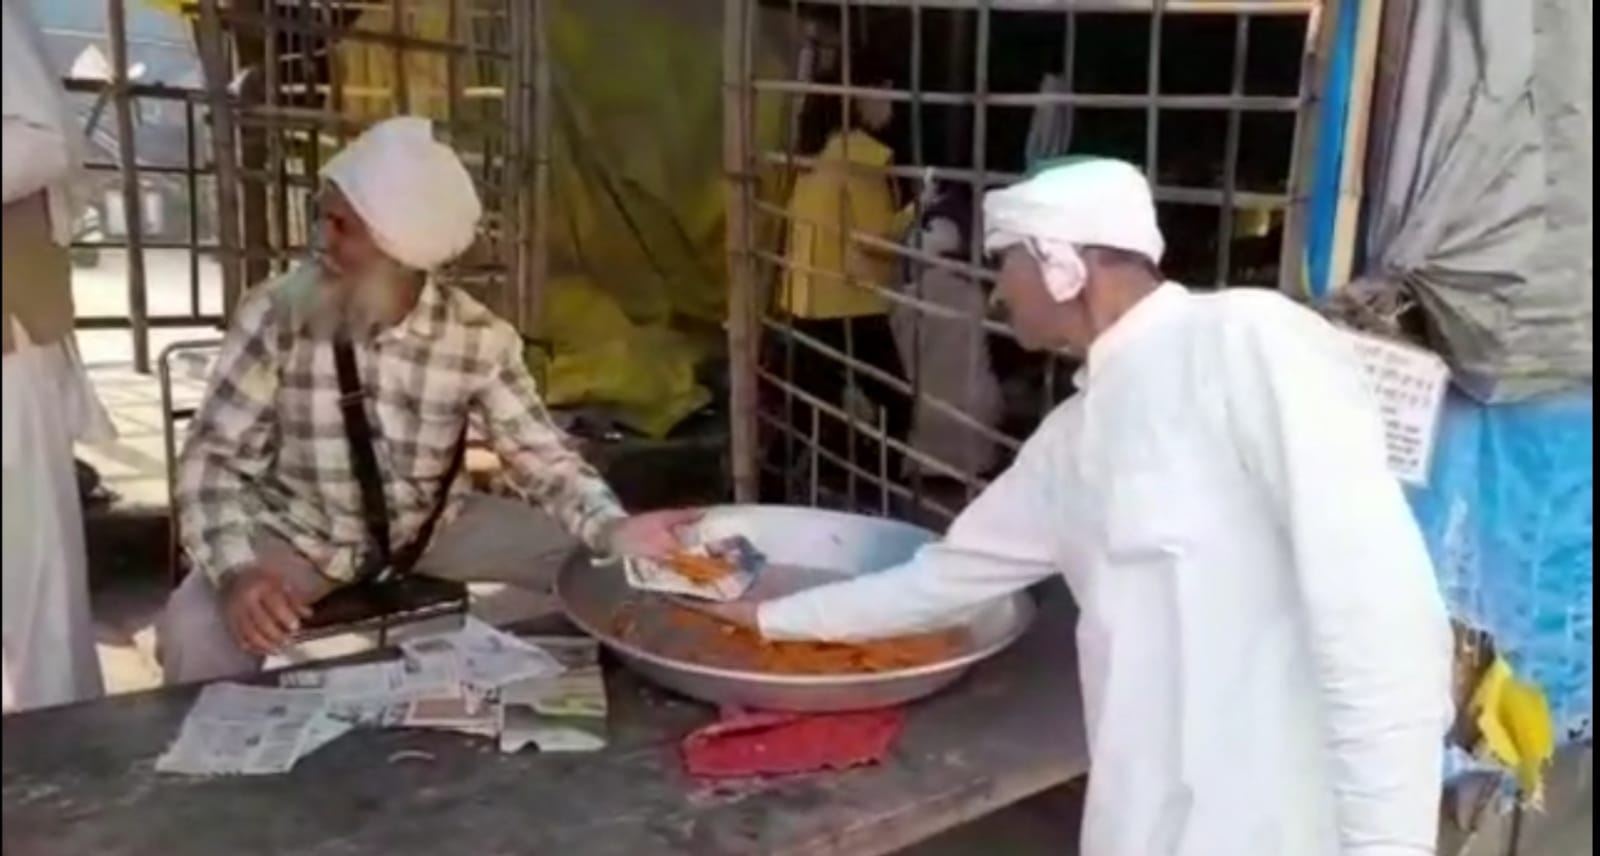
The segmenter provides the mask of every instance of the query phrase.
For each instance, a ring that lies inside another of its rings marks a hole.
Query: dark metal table
[[[608,856],[867,854],[889,853],[1086,773],[1087,763],[1072,636],[1073,609],[1061,585],[1047,587],[1038,622],[1010,651],[981,666],[951,690],[916,706],[888,763],[851,771],[709,788],[685,777],[676,751],[682,735],[713,718],[710,709],[654,691],[617,666],[607,665],[611,744],[599,754],[502,755],[485,739],[418,731],[355,731],[306,758],[285,776],[202,781],[156,775],[152,764],[176,732],[197,690],[180,687],[6,717],[3,726],[3,852],[9,856],[49,854],[184,856],[283,853],[311,855],[432,856],[443,853]]]

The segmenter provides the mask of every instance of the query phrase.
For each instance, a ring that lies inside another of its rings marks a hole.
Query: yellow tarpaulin
[[[726,298],[722,130],[721,3],[716,0],[559,0],[546,7],[552,84],[551,220],[545,225],[550,249],[550,282],[546,287],[542,329],[529,332],[555,349],[539,368],[551,404],[608,404],[626,426],[658,437],[710,398],[693,378],[695,365],[721,350]],[[345,113],[365,123],[396,112],[392,48],[348,39],[336,49]],[[445,55],[418,50],[406,52],[406,87],[411,113],[445,119],[449,106]],[[460,62],[461,100],[473,115],[501,115],[501,62]],[[449,39],[448,0],[408,0],[406,32],[425,39]],[[755,61],[764,74],[776,74],[790,54],[775,37],[757,37]],[[756,122],[756,145],[772,145],[781,126],[780,104],[769,100]],[[380,6],[361,15],[356,29],[391,31],[391,11]]]

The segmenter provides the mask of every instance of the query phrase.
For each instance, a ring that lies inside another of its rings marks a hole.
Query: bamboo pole
[[[534,0],[532,10],[533,19],[532,52],[533,95],[532,114],[533,177],[532,222],[525,226],[530,232],[529,269],[518,278],[527,283],[527,295],[523,301],[527,307],[524,331],[543,338],[549,273],[549,226],[551,222],[552,200],[551,163],[553,135],[552,83],[548,25],[549,5],[547,0]]]
[[[992,0],[980,0],[976,16],[976,43],[974,47],[974,83],[975,107],[973,114],[971,149],[971,165],[976,172],[975,183],[979,187],[985,184],[988,164],[988,106],[990,102],[990,61],[992,37]],[[975,267],[982,266],[983,245],[975,236],[984,233],[982,194],[973,192],[970,203],[970,233],[968,243],[968,261]],[[969,482],[964,485],[966,502],[972,502],[981,488]],[[987,318],[979,315],[968,320],[980,329]],[[969,340],[974,348],[985,344],[982,336],[975,336]],[[977,355],[974,350],[969,356],[969,365],[977,365]],[[913,411],[917,402],[912,401]]]
[[[728,356],[730,376],[730,466],[736,502],[756,502],[759,490],[756,354],[752,345],[756,338],[753,328],[756,319],[755,288],[749,245],[751,235],[749,206],[753,178],[748,139],[751,90],[748,85],[750,70],[745,63],[750,0],[723,0],[723,141],[727,227],[728,314]]]
[[[1346,7],[1346,0],[1325,0],[1308,18],[1300,85],[1300,100],[1303,105],[1297,117],[1289,180],[1290,202],[1285,211],[1283,241],[1280,251],[1279,290],[1290,296],[1310,298],[1305,255],[1308,213],[1309,191],[1314,175],[1314,163],[1321,109],[1333,39],[1337,30],[1337,17]]]
[[[250,6],[265,25],[257,29],[235,27],[230,33],[234,54],[234,67],[241,71],[255,70],[258,74],[241,76],[239,89],[233,93],[237,101],[229,107],[234,111],[248,109],[242,105],[262,105],[265,100],[266,43],[275,39],[281,30],[273,27],[288,21],[268,21],[262,8],[268,3],[276,4],[277,0],[240,0],[229,5],[237,8],[242,2]],[[240,247],[268,250],[266,257],[242,256],[243,285],[247,287],[270,276],[273,262],[270,228],[270,183],[241,185],[239,198],[241,219]],[[271,172],[267,130],[255,125],[234,123],[233,127],[238,136],[238,156],[240,165],[246,170]]]
[[[108,0],[108,19],[113,76],[124,216],[128,246],[126,250],[128,305],[135,371],[147,375],[150,371],[147,308],[147,284],[143,250],[144,237],[142,196],[136,142],[132,97],[128,90],[128,54],[125,0]]]
[[[217,228],[223,286],[223,310],[226,317],[234,309],[241,294],[241,248],[239,238],[238,173],[234,148],[235,135],[230,101],[227,89],[230,76],[224,49],[218,0],[201,0],[198,46],[204,72],[208,109],[211,120],[211,136],[218,197],[218,221]]]
[[[393,40],[390,49],[393,66],[393,110],[396,115],[408,115],[411,111],[408,71],[406,60],[406,14],[404,0],[392,0],[391,5],[392,12],[391,29]]]
[[[1238,161],[1242,128],[1242,116],[1239,110],[1228,110],[1224,147],[1223,182],[1224,201],[1219,211],[1217,243],[1217,266],[1213,284],[1219,288],[1230,284],[1232,267],[1232,247],[1235,231],[1236,200]],[[1248,62],[1250,22],[1249,15],[1236,16],[1234,50],[1229,94],[1236,95],[1243,93]]]
[[[1369,0],[1357,6],[1358,21],[1350,91],[1350,102],[1342,132],[1342,159],[1329,276],[1329,295],[1349,282],[1354,266],[1360,210],[1365,183],[1367,149],[1370,119],[1375,100],[1374,82],[1385,0]]]

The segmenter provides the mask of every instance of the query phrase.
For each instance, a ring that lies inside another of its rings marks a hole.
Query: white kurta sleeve
[[[1448,620],[1423,540],[1399,484],[1388,469],[1379,412],[1351,348],[1337,331],[1306,310],[1286,305],[1245,320],[1227,341],[1227,404],[1245,463],[1259,478],[1289,540],[1326,717],[1326,739],[1342,856],[1422,856],[1435,851],[1445,732],[1449,720],[1450,638]]]
[[[5,155],[3,159],[3,201],[7,204],[31,196],[63,178],[69,169],[69,160],[65,142],[59,134],[8,114],[3,121],[3,140]]]
[[[943,540],[923,547],[905,564],[846,582],[819,587],[761,604],[758,613],[760,631],[769,638],[844,641],[884,637],[927,629],[963,609],[1021,589],[1054,573],[1052,537],[1055,492],[1064,488],[1060,481],[1068,420],[1059,410],[1028,440],[1014,464],[974,500],[958,517]]]

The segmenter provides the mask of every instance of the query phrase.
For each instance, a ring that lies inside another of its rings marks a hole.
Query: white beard
[[[335,277],[315,262],[309,262],[294,275],[304,278],[295,282],[291,295],[296,312],[314,334],[322,338],[346,337],[356,341],[364,341],[402,320],[408,308],[405,304],[406,280],[410,273],[396,264],[383,262],[354,277],[346,278]]]

